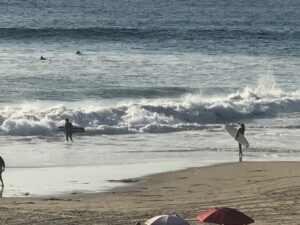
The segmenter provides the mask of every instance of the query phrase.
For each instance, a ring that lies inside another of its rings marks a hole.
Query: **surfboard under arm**
[[[85,132],[85,129],[83,127],[73,126],[72,127],[72,132]],[[59,126],[58,129],[59,131],[63,131],[64,132],[65,131],[65,127],[63,126]]]
[[[230,124],[225,125],[225,127],[227,131],[237,142],[246,147],[249,147],[249,143],[245,137],[241,134],[240,134],[237,136],[238,129],[235,128],[234,125]]]

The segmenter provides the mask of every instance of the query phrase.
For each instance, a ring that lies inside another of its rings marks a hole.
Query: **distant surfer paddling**
[[[45,57],[41,56],[40,59],[41,60],[47,60]]]
[[[77,55],[81,55],[82,54],[78,49],[75,54]]]
[[[1,180],[2,187],[4,187],[4,183],[2,177],[2,172],[6,171],[5,170],[5,163],[2,157],[0,155],[0,182]]]
[[[239,127],[237,134],[235,138],[237,140],[239,134],[244,135],[245,131],[245,126],[242,122],[240,125],[240,129]],[[243,154],[242,151],[242,146],[239,142],[239,154],[240,160],[240,162]]]
[[[71,122],[69,122],[69,119],[64,120],[66,121],[65,126],[65,133],[67,143],[69,138],[70,138],[70,139],[73,143],[72,136],[72,128],[73,126]]]

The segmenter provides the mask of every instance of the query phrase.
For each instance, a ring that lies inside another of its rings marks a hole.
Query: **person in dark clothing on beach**
[[[6,171],[5,170],[5,163],[2,157],[0,155],[0,180],[3,188],[4,186],[4,185],[2,177],[2,172]]]
[[[244,135],[245,131],[245,126],[242,122],[240,125],[240,128],[239,128],[235,139],[237,139],[239,134]],[[243,154],[242,151],[242,146],[239,142],[239,154],[240,160],[240,162]]]
[[[73,141],[72,138],[72,123],[69,122],[69,119],[64,120],[66,121],[65,126],[65,134],[67,142],[68,142],[69,137],[71,141]]]

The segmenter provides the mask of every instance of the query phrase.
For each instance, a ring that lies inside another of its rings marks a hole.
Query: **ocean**
[[[129,178],[191,167],[238,161],[238,145],[225,130],[225,124],[245,123],[246,129],[245,135],[251,146],[244,150],[243,161],[291,161],[300,160],[299,140],[300,118],[300,2],[296,0],[251,0],[167,0],[104,0],[98,1],[64,0],[42,1],[0,0],[0,154],[6,162],[7,168],[3,175],[5,186],[2,197],[58,195],[75,192],[100,192],[125,184],[108,182],[107,180]],[[74,134],[74,143],[66,143],[63,133],[57,130],[68,117],[73,125],[85,127],[86,133]],[[82,51],[81,55],[74,54],[78,50]],[[40,60],[41,55],[48,60]]]

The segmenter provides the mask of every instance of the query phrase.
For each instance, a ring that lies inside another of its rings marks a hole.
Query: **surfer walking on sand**
[[[70,139],[73,143],[72,136],[72,123],[68,121],[70,120],[68,119],[64,120],[66,121],[65,126],[65,133],[67,143],[69,138],[70,138]]]
[[[244,135],[245,131],[245,126],[242,122],[240,125],[240,128],[239,128],[235,139],[237,139],[239,134]],[[241,162],[241,158],[243,154],[242,151],[242,146],[239,142],[239,152],[240,160]]]
[[[0,180],[3,188],[4,186],[4,185],[2,177],[2,172],[6,171],[5,170],[5,163],[2,157],[0,155]]]

